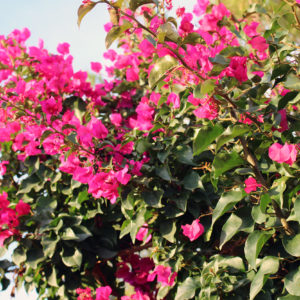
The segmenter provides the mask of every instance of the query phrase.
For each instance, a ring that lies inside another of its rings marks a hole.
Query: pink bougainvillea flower
[[[183,234],[189,238],[191,242],[192,241],[196,240],[199,237],[204,233],[204,228],[202,224],[200,223],[199,219],[197,219],[193,221],[191,225],[187,224],[186,225],[182,225],[181,227],[183,230]]]
[[[112,113],[109,117],[112,124],[116,126],[116,127],[120,127],[122,122],[122,117],[120,113]]]
[[[104,287],[100,287],[96,289],[96,300],[109,300],[109,296],[111,295],[112,290],[110,286],[106,286]]]
[[[47,100],[45,100],[41,102],[42,110],[45,114],[54,115],[55,115],[59,114],[62,109],[62,104],[61,100],[56,100],[52,97],[51,97]]]
[[[131,179],[131,175],[127,173],[128,171],[128,165],[126,165],[123,169],[115,173],[115,178],[122,184],[126,185],[129,181]]]
[[[78,295],[77,300],[94,300],[94,299],[91,294],[91,289],[87,287],[88,288],[83,289],[79,288],[76,289],[76,292],[79,296]]]
[[[121,300],[150,300],[150,297],[148,295],[141,293],[143,292],[137,291],[136,293],[130,296],[123,296],[122,295]]]
[[[274,143],[269,149],[269,156],[272,160],[277,162],[280,163],[286,163],[290,165],[291,165],[296,161],[297,155],[297,146],[292,144],[288,144],[286,143],[282,145],[278,143]]]
[[[180,106],[180,99],[178,95],[174,93],[170,93],[167,99],[166,104],[168,104],[168,105],[172,103],[174,109],[178,109]]]
[[[2,194],[0,194],[0,210],[8,207],[9,203],[11,203],[7,200],[8,194],[6,192],[2,192]]]
[[[64,55],[69,54],[69,52],[70,44],[66,43],[62,43],[58,45],[57,50],[60,54]]]
[[[9,161],[2,161],[0,164],[0,175],[3,176],[6,172],[6,165],[9,164]]]
[[[222,74],[232,77],[234,77],[241,83],[248,80],[247,72],[247,68],[246,64],[247,60],[247,57],[243,57],[235,56],[236,57],[231,57],[230,65],[224,70],[225,74]]]
[[[147,234],[148,236],[148,225],[146,222],[139,230],[136,236],[136,239],[140,241],[144,241],[144,238],[145,240],[145,243],[147,243],[151,240],[152,236],[151,233],[148,237]],[[146,240],[145,237],[147,237]]]
[[[251,40],[248,42],[252,47],[253,48],[259,51],[259,52],[263,52],[268,49],[269,45],[266,43],[266,39],[264,37],[260,36],[257,36],[255,37]]]
[[[92,71],[97,72],[95,73],[99,73],[101,71],[102,67],[101,63],[97,62],[91,62],[91,67]]]
[[[156,266],[153,272],[148,275],[148,281],[153,281],[157,275],[157,281],[162,283],[163,286],[172,286],[177,275],[177,271],[172,274],[171,269],[171,267],[166,267],[162,265],[157,265],[159,266]]]
[[[257,183],[256,179],[252,177],[249,177],[249,178],[245,180],[245,184],[246,186],[245,190],[248,194],[253,191],[256,191],[258,187],[261,187],[262,185]]]
[[[103,56],[105,59],[108,59],[112,61],[116,61],[115,60],[117,56],[117,54],[115,50],[111,49],[110,49],[104,53]]]
[[[194,27],[194,26],[191,22],[193,17],[192,14],[188,13],[185,13],[183,16],[180,27],[180,31],[181,30],[186,33],[192,32]]]
[[[111,31],[110,30],[113,26],[112,22],[109,22],[105,24],[104,27],[105,31],[107,32]]]
[[[146,39],[145,39],[139,44],[138,48],[139,47],[143,54],[143,55],[147,57],[152,55],[155,50],[155,47]]]
[[[128,68],[126,71],[126,80],[130,82],[131,82],[135,81],[139,79],[138,69],[134,68]]]
[[[22,199],[21,199],[16,206],[16,208],[15,209],[18,214],[18,216],[26,215],[29,214],[30,210],[30,205],[26,203],[24,203]]]
[[[249,25],[245,25],[244,30],[245,34],[249,37],[253,37],[257,35],[257,31],[256,30],[259,24],[258,22],[253,22]]]
[[[182,16],[185,12],[185,7],[180,7],[176,10],[176,14],[178,18]]]
[[[197,0],[197,5],[196,3],[193,9],[193,13],[197,16],[200,16],[204,14],[206,11],[206,9],[210,2],[208,1],[210,0]]]

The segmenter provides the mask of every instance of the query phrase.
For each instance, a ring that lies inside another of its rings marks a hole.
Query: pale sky
[[[22,29],[26,27],[31,31],[31,36],[26,45],[36,45],[41,37],[44,40],[45,48],[52,52],[56,53],[56,48],[59,43],[67,42],[71,45],[70,51],[74,58],[74,69],[90,71],[90,61],[97,61],[104,62],[103,53],[106,51],[104,42],[106,34],[103,27],[105,23],[109,22],[109,16],[105,5],[99,4],[83,19],[80,30],[77,25],[77,10],[82,1],[80,0],[0,0],[0,9],[1,13],[0,20],[0,35],[6,35],[15,29]],[[15,299],[10,297],[11,286],[5,291],[0,293],[0,300],[36,300],[38,296],[34,293],[27,295],[24,289],[17,291]],[[184,6],[187,11],[191,11],[196,0],[173,0],[174,8]],[[9,253],[5,258],[9,258]]]

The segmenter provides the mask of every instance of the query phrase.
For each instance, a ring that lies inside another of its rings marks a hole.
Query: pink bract
[[[96,299],[94,300],[107,300],[111,299],[109,297],[111,294],[112,290],[110,286],[106,286],[104,287],[100,287],[96,289]]]
[[[256,179],[252,177],[249,177],[249,178],[245,180],[245,184],[246,186],[245,190],[248,194],[253,191],[256,191],[258,187],[261,187],[262,185],[257,183]]]
[[[291,165],[296,161],[297,155],[297,149],[296,145],[294,145],[286,143],[282,145],[278,143],[274,143],[269,149],[269,157],[273,160],[279,163],[286,163],[290,165]]]
[[[202,224],[200,223],[199,219],[197,219],[193,221],[191,225],[187,224],[186,225],[182,225],[181,227],[183,230],[183,234],[189,238],[191,242],[192,241],[196,240],[199,237],[204,233],[204,228]]]

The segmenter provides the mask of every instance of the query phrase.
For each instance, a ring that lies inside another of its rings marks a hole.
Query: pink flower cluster
[[[274,143],[269,149],[269,156],[272,160],[277,162],[280,163],[286,163],[292,166],[295,161],[296,161],[297,157],[298,150],[296,145],[286,143],[282,145],[278,143]]]
[[[137,127],[148,131],[152,126],[154,108],[146,101],[142,102],[136,107],[137,117],[134,126],[130,126],[131,121],[122,117],[119,111],[125,108],[132,107],[132,98],[136,93],[135,89],[123,93],[121,98],[117,105],[116,110],[112,112],[110,120],[104,124],[98,114],[98,110],[107,104],[102,100],[103,95],[113,97],[110,93],[113,87],[121,82],[116,79],[92,86],[87,80],[87,73],[82,71],[74,72],[72,65],[72,57],[69,53],[69,44],[65,43],[58,45],[57,50],[60,55],[53,55],[44,49],[42,41],[38,47],[26,47],[25,41],[31,35],[27,28],[22,31],[15,31],[7,37],[0,36],[0,62],[5,68],[0,69],[0,82],[4,87],[0,104],[6,104],[7,109],[0,108],[0,142],[12,141],[12,150],[18,153],[18,158],[24,161],[28,156],[37,155],[58,155],[61,162],[60,170],[72,174],[74,179],[85,184],[89,183],[89,192],[96,198],[104,197],[115,203],[119,195],[118,189],[120,185],[126,185],[132,176],[141,176],[140,170],[144,161],[135,161],[124,157],[132,153],[134,146],[132,142],[124,144],[124,135],[132,128]],[[79,120],[79,115],[74,112],[73,108],[65,105],[66,98],[61,95],[66,95],[79,98],[88,109],[91,118],[84,117]],[[116,63],[118,68],[127,68],[128,64],[133,68],[137,69],[140,59],[133,53],[131,57],[127,55],[120,56]],[[26,81],[15,74],[15,66],[29,65],[35,75],[33,80]],[[32,102],[32,110],[27,110],[23,116],[17,117],[16,112],[13,107],[18,106],[23,107],[25,99]],[[95,150],[105,139],[113,140],[110,148],[100,147],[96,155]],[[93,62],[91,66],[92,70],[98,73],[102,67],[101,63]],[[107,57],[114,60],[117,54],[112,50],[108,52]],[[1,162],[0,173],[5,173],[5,162]],[[70,135],[76,136],[73,142],[67,141]],[[31,57],[28,61],[20,59],[27,56]],[[42,136],[48,131],[47,137]],[[123,123],[127,129],[121,127]],[[114,138],[108,137],[112,133]],[[114,130],[110,131],[113,125]]]
[[[203,98],[205,99],[201,99],[195,98],[192,94],[188,97],[188,101],[198,108],[194,111],[195,116],[200,119],[205,118],[211,120],[216,119],[218,116],[218,106],[213,98],[209,97]]]
[[[2,247],[5,240],[11,236],[19,234],[19,232],[17,228],[19,224],[19,217],[29,214],[30,210],[30,206],[26,203],[23,202],[23,200],[19,200],[18,204],[16,205],[14,209],[9,207],[10,203],[8,199],[8,196],[6,192],[2,192],[0,195],[0,246]]]

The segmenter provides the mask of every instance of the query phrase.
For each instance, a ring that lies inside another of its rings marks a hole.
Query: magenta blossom
[[[191,242],[192,241],[196,240],[199,237],[204,233],[204,228],[202,224],[200,223],[199,219],[197,219],[193,221],[191,225],[187,224],[186,225],[182,225],[181,227],[183,230],[183,234],[189,238]]]
[[[275,161],[279,163],[286,163],[290,165],[294,165],[292,164],[296,161],[297,155],[297,149],[296,145],[291,145],[286,143],[283,145],[282,145],[278,143],[274,143],[269,149],[269,157],[274,161]]]
[[[258,22],[253,22],[249,25],[245,25],[244,30],[245,34],[249,37],[253,37],[257,35],[257,31],[256,30],[259,24]]]
[[[155,267],[154,271],[150,274],[148,276],[148,281],[153,281],[157,275],[157,281],[162,283],[163,286],[172,286],[177,275],[177,271],[172,274],[171,273],[171,267],[166,267],[162,265],[159,265]]]
[[[15,209],[19,216],[25,215],[29,214],[30,210],[30,205],[26,203],[24,203],[22,199],[21,199],[18,204],[17,204]]]
[[[60,54],[64,55],[69,54],[69,52],[70,44],[66,43],[62,43],[58,45],[57,50]]]
[[[178,95],[174,93],[170,93],[167,99],[166,105],[167,103],[168,105],[172,103],[174,109],[178,109],[180,106],[180,99]]]
[[[0,175],[3,176],[6,172],[6,165],[9,164],[9,161],[2,161],[0,164]]]
[[[139,230],[136,236],[136,239],[140,241],[144,241],[145,238],[145,243],[147,243],[151,240],[152,236],[151,233],[149,236],[148,233],[148,225],[146,222]]]
[[[261,187],[262,185],[257,183],[256,179],[252,177],[249,177],[249,178],[245,180],[245,184],[246,186],[245,190],[248,194],[253,191],[256,191],[258,187]]]
[[[251,41],[250,39],[249,44],[251,44],[252,48],[253,48],[259,51],[259,52],[263,52],[268,49],[268,45],[269,46],[266,42],[266,39],[264,37],[258,36],[256,37],[254,37]]]
[[[106,286],[104,287],[100,287],[96,289],[96,300],[109,300],[109,297],[112,291],[111,287],[110,286]]]
[[[97,72],[95,73],[99,73],[101,71],[102,67],[101,63],[97,62],[91,62],[91,67],[92,71]]]

